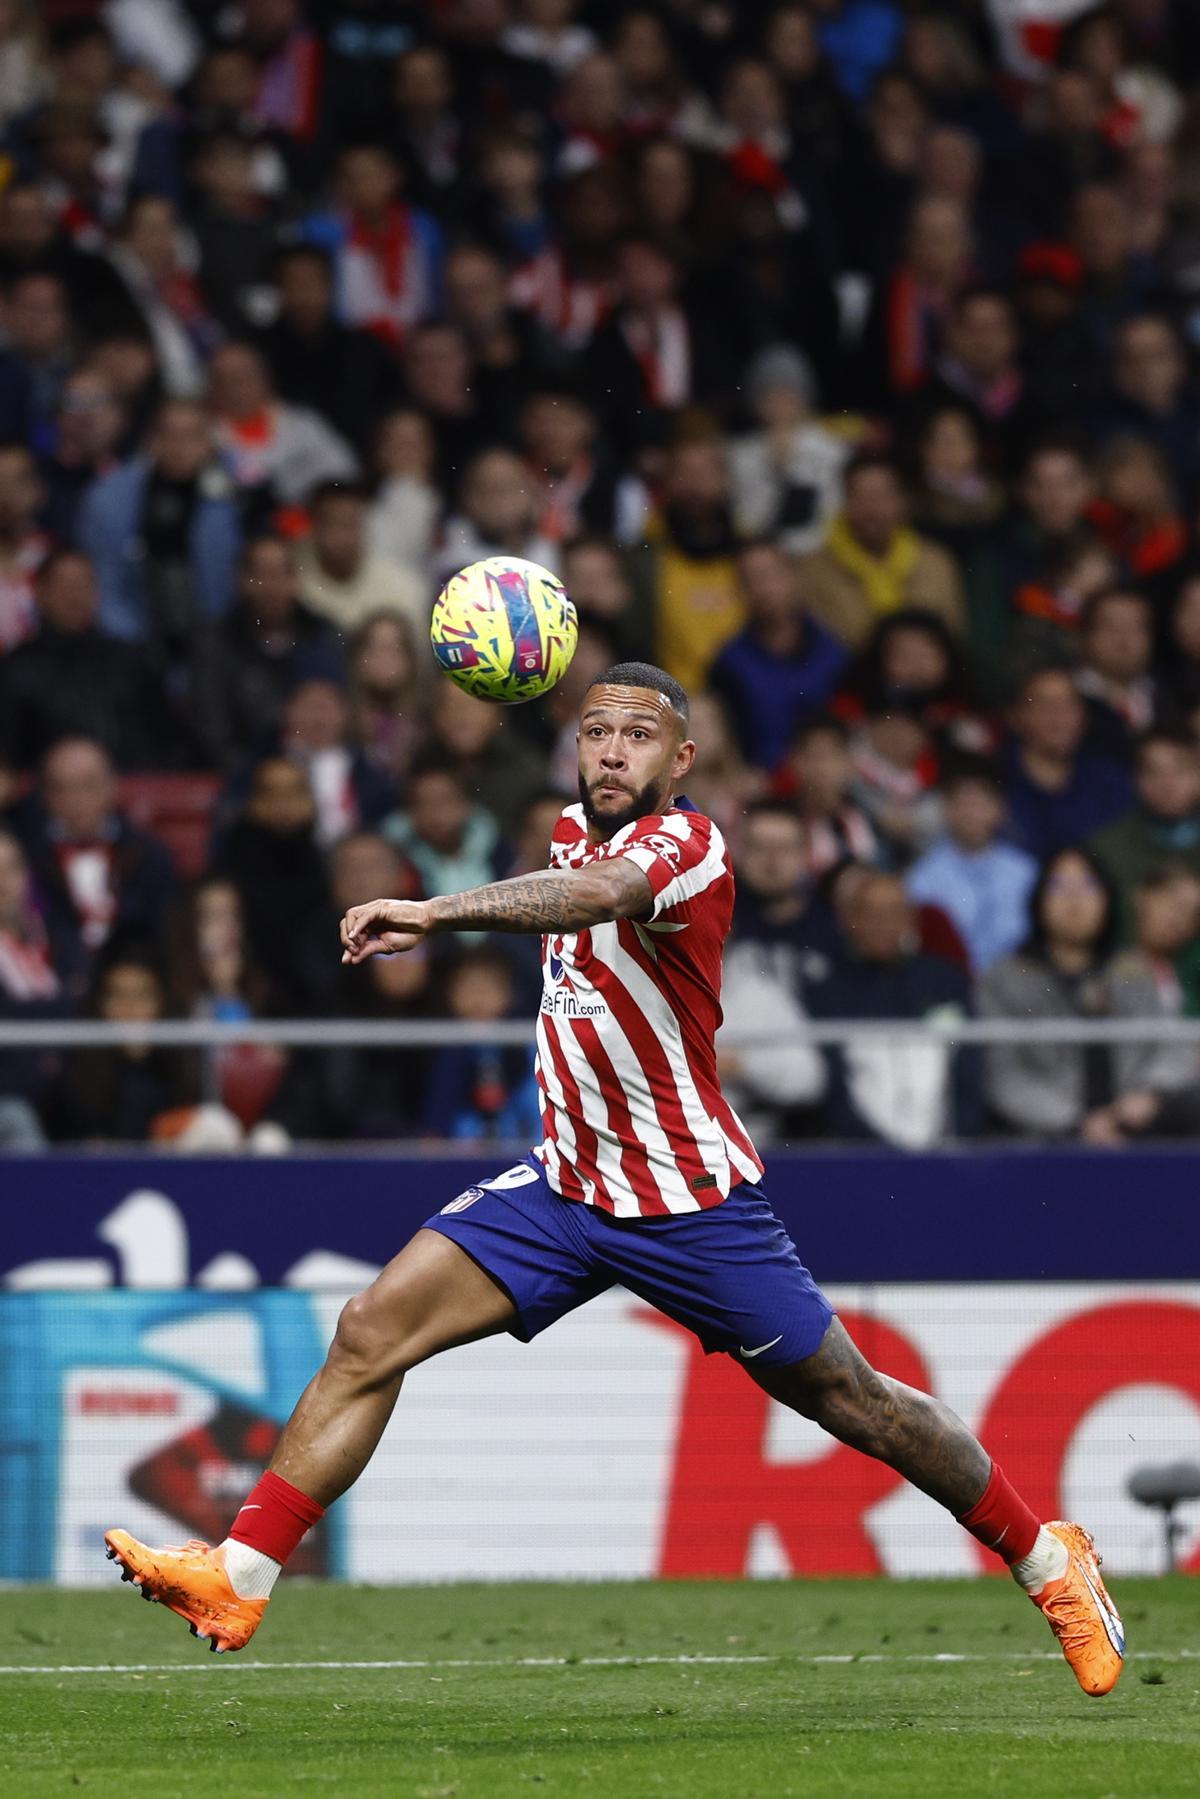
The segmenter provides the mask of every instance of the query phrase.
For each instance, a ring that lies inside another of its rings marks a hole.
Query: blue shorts
[[[721,1351],[761,1367],[785,1366],[810,1356],[818,1347],[834,1314],[758,1185],[739,1185],[720,1205],[703,1211],[651,1219],[618,1219],[603,1210],[559,1197],[549,1186],[541,1163],[531,1156],[503,1174],[466,1190],[425,1224],[456,1243],[510,1294],[518,1312],[511,1333],[526,1342],[570,1311],[619,1284],[694,1332],[708,1353]]]

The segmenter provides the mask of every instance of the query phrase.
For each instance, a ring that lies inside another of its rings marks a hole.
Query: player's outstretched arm
[[[428,936],[442,932],[474,930],[520,933],[573,932],[621,918],[649,915],[654,900],[648,877],[631,860],[619,856],[583,869],[540,871],[458,893],[423,901],[378,900],[348,910],[341,923],[344,962],[356,964],[378,954],[402,953]]]

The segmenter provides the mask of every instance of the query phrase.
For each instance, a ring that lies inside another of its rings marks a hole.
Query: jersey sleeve
[[[620,854],[635,864],[647,877],[654,897],[652,920],[693,899],[727,875],[724,840],[712,821],[701,814],[681,812],[641,819],[621,847]]]

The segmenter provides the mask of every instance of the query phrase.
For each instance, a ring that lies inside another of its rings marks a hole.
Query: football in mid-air
[[[458,685],[476,698],[512,704],[531,700],[549,691],[569,668],[579,636],[576,610],[559,579],[543,566],[515,557],[495,556],[473,563],[453,575],[441,590],[431,613],[431,643],[442,670]]]

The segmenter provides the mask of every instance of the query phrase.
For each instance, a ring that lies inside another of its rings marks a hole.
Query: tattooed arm
[[[541,871],[426,901],[380,900],[349,909],[341,923],[344,962],[359,963],[374,955],[404,952],[427,936],[445,931],[474,930],[520,933],[573,932],[616,919],[648,915],[654,899],[647,876],[628,859],[620,856],[577,870]]]

